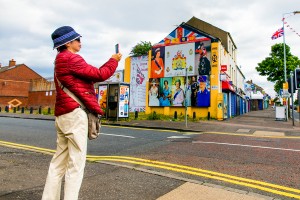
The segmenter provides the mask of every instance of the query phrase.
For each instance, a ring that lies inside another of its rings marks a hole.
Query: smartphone
[[[115,52],[116,54],[119,53],[119,44],[116,44],[115,47]]]

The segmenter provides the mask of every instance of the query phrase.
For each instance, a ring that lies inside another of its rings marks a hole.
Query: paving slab
[[[158,198],[157,200],[214,200],[218,199],[227,200],[265,200],[265,198],[256,196],[250,196],[247,194],[243,194],[235,192],[220,188],[206,186],[187,182],[170,192]]]
[[[285,133],[283,132],[266,131],[255,131],[253,134],[253,135],[258,136],[285,136]]]

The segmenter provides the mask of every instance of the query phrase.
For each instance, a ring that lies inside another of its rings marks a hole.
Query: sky
[[[250,1],[232,0],[212,0],[208,1],[190,0],[181,1],[177,0],[154,0],[150,1],[136,0],[103,0],[99,1],[89,0],[50,0],[46,1],[34,0],[0,0],[0,63],[6,67],[11,59],[15,59],[17,64],[25,64],[44,77],[53,77],[53,62],[56,55],[51,37],[52,32],[58,27],[67,25],[72,27],[81,34],[82,48],[80,53],[89,64],[96,66],[100,66],[106,62],[114,52],[115,43],[119,43],[123,57],[119,64],[118,70],[124,69],[125,59],[136,44],[145,41],[155,44],[162,40],[174,29],[183,22],[187,21],[194,16],[221,29],[230,33],[237,48],[237,63],[247,80],[252,80],[256,84],[262,87],[270,96],[275,97],[274,83],[267,81],[267,77],[261,77],[254,68],[270,54],[272,45],[283,42],[283,36],[275,40],[270,39],[274,32],[283,26],[282,20],[283,16],[290,27],[285,27],[285,42],[291,49],[292,54],[300,58],[300,37],[295,33],[300,33],[300,15],[286,14],[300,9],[300,3],[296,0],[254,0]]]

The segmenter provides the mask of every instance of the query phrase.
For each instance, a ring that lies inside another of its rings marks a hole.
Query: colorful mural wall
[[[210,61],[211,53],[211,43],[210,39],[181,27],[178,27],[167,37],[157,45],[153,46],[151,53],[151,69],[149,83],[149,97],[148,106],[181,106],[204,107],[210,107],[210,85],[211,65]]]

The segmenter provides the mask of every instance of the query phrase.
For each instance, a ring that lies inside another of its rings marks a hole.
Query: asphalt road
[[[103,126],[101,138],[93,141],[89,141],[88,148],[88,154],[95,156],[90,159],[95,162],[109,162],[123,165],[128,167],[137,166],[142,170],[150,170],[158,173],[169,174],[179,177],[197,181],[203,181],[235,188],[248,191],[253,191],[269,196],[278,197],[278,194],[258,190],[246,184],[238,184],[231,181],[225,180],[221,177],[231,176],[269,183],[290,188],[299,188],[300,181],[299,139],[294,138],[290,139],[273,137],[267,138],[258,138],[258,137],[216,134],[188,134],[171,131],[152,130],[116,127]],[[0,123],[0,140],[29,145],[49,149],[55,149],[55,143],[56,137],[55,133],[54,122],[50,121],[10,118],[1,118]],[[190,168],[201,170],[207,170],[209,175],[202,175],[198,173],[191,173]],[[180,184],[174,180],[176,182],[170,184]],[[151,164],[146,160],[151,160]]]

